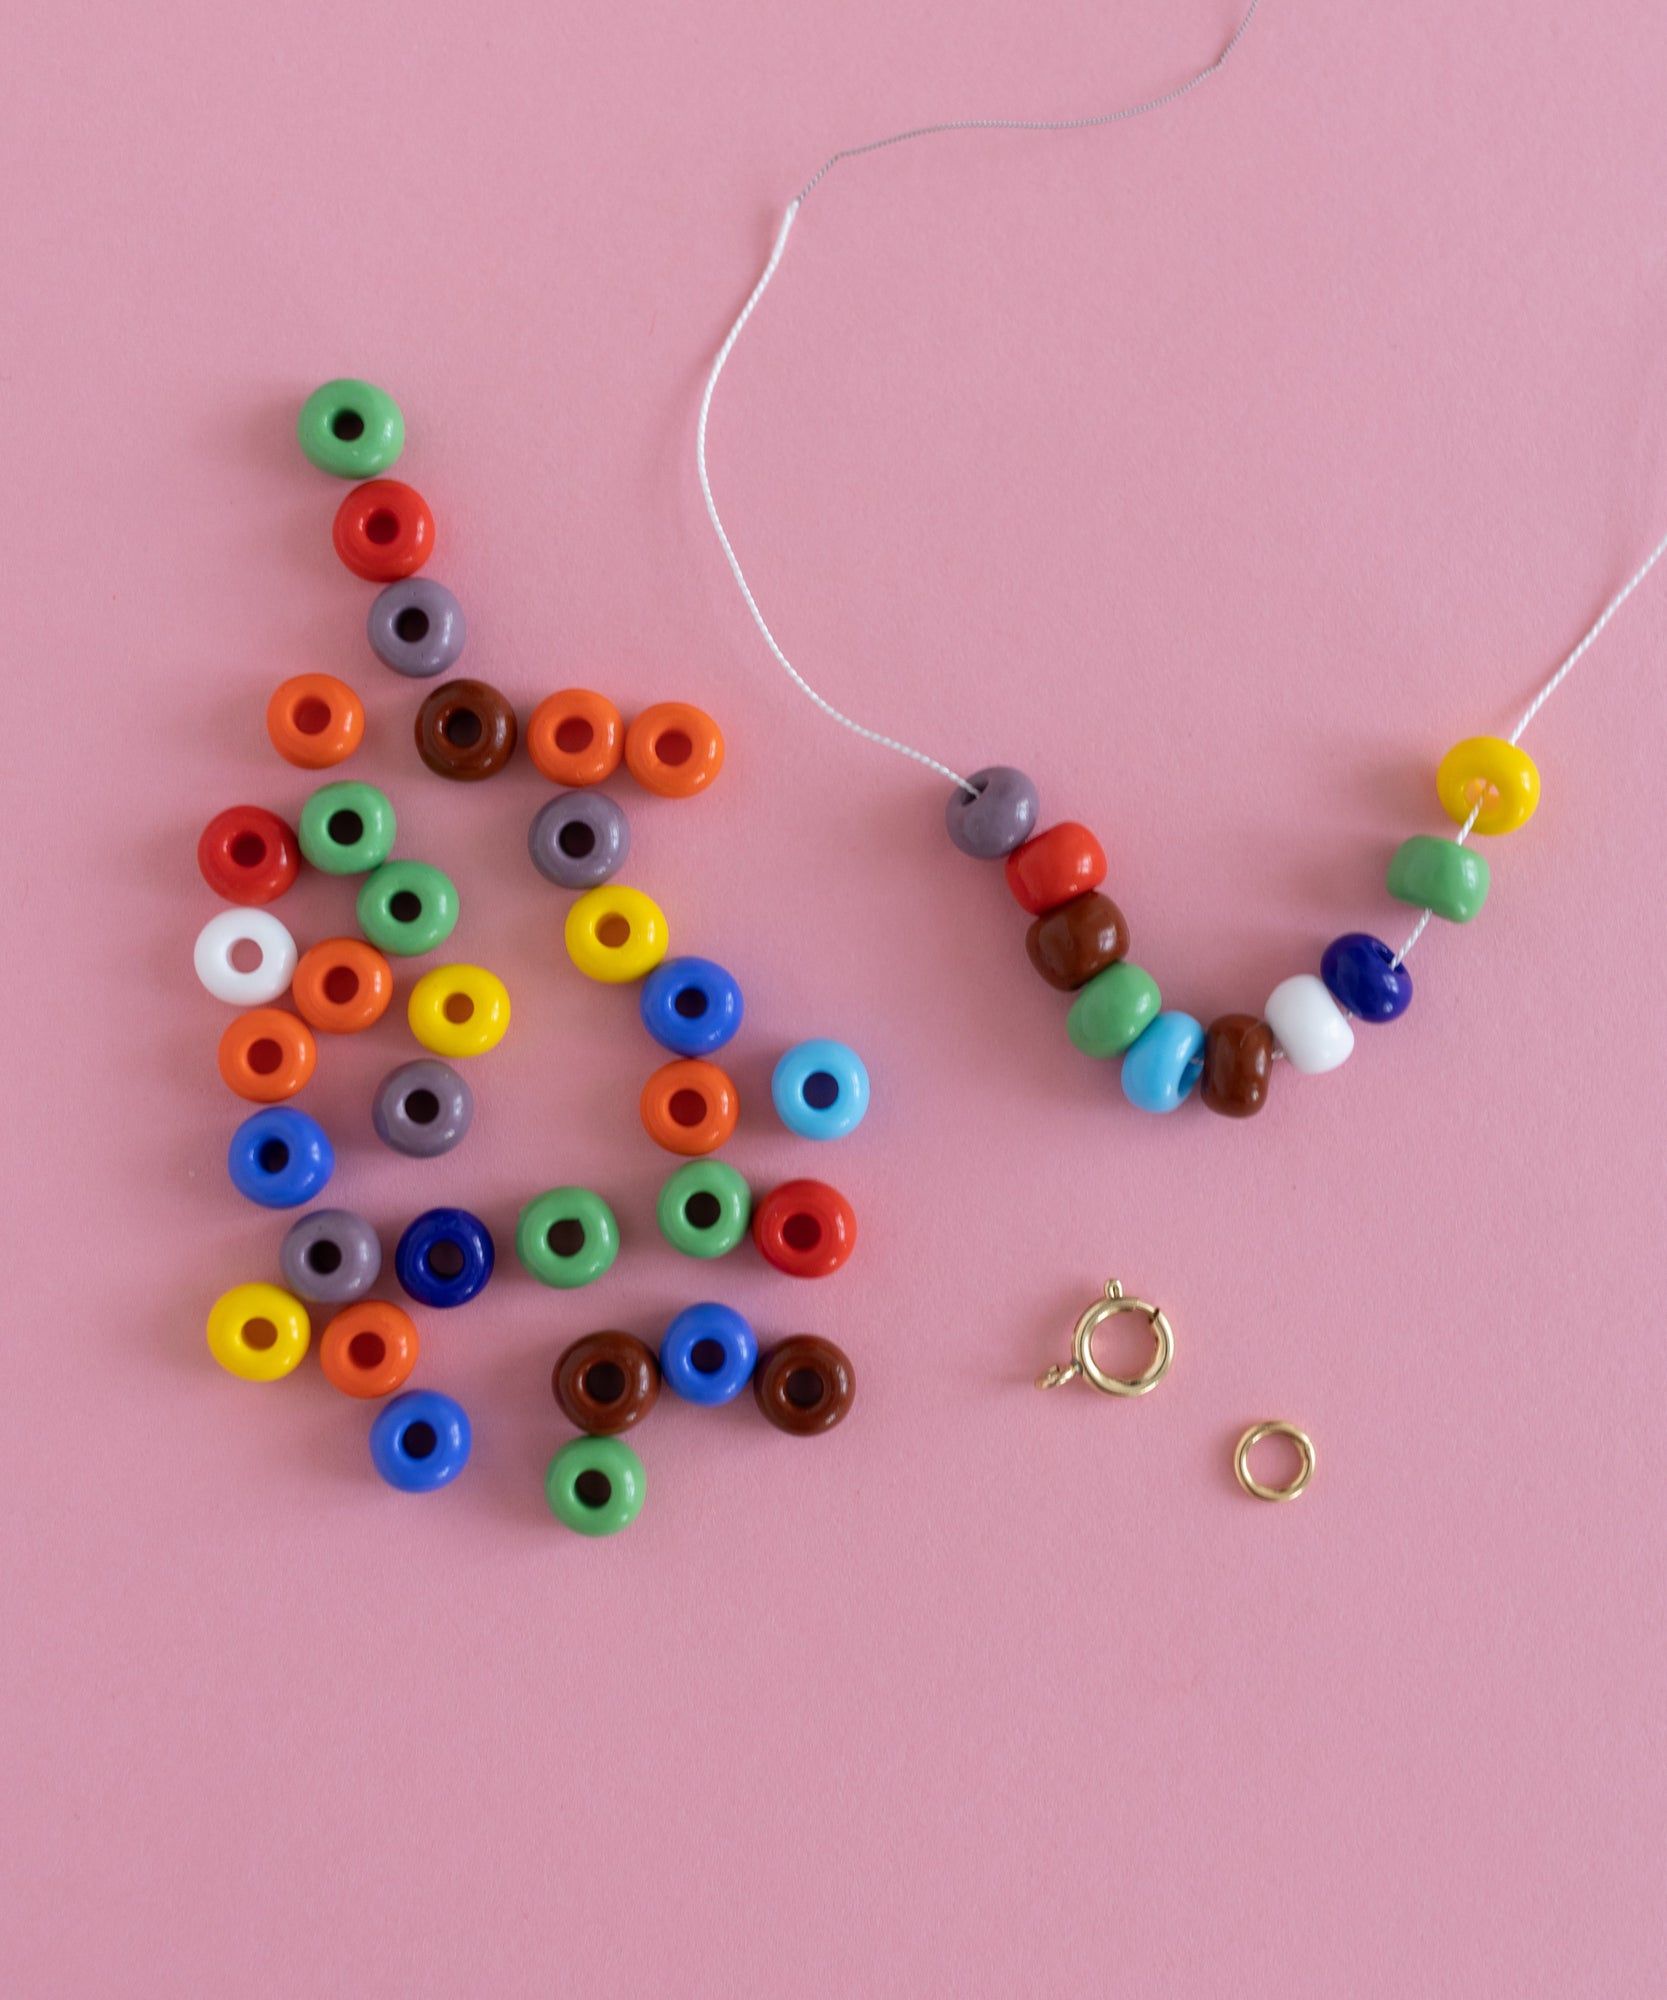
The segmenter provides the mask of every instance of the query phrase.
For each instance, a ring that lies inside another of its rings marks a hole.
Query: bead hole
[[[335,965],[326,972],[322,985],[325,998],[333,1004],[338,1006],[350,1004],[358,995],[361,983],[358,975],[352,967],[345,965]]]
[[[370,513],[364,524],[364,533],[367,540],[376,545],[383,546],[390,544],[397,538],[400,528],[398,517],[389,509],[377,508]]]
[[[1496,785],[1484,778],[1476,775],[1467,782],[1464,793],[1465,802],[1470,810],[1490,810],[1498,804],[1501,796]]]
[[[721,1219],[722,1207],[716,1195],[706,1190],[698,1190],[689,1196],[684,1205],[683,1214],[688,1224],[695,1229],[704,1230],[714,1227]]]
[[[563,825],[558,835],[557,844],[561,852],[571,858],[581,859],[591,854],[596,847],[596,835],[594,829],[584,822],[575,820]]]
[[[459,749],[469,749],[479,744],[484,734],[484,725],[477,711],[461,706],[448,714],[441,720],[440,733],[448,743]]]
[[[415,922],[422,913],[422,899],[412,890],[398,890],[388,902],[388,913],[393,920],[402,923]]]
[[[364,836],[365,828],[361,815],[353,809],[343,808],[331,814],[327,822],[326,830],[330,839],[339,846],[350,847],[358,843]]]
[[[253,868],[260,865],[267,855],[267,843],[258,833],[247,831],[235,836],[229,847],[229,857],[236,867]]]
[[[784,1385],[784,1393],[789,1405],[803,1412],[813,1410],[824,1400],[827,1393],[827,1386],[819,1371],[809,1367],[800,1367],[790,1371]]]
[[[584,1371],[580,1385],[587,1398],[598,1405],[609,1405],[619,1402],[626,1392],[627,1383],[624,1370],[616,1362],[603,1360],[596,1363]]]
[[[620,949],[630,940],[631,927],[628,919],[622,914],[614,912],[605,915],[597,925],[595,935],[600,944],[609,949]]]
[[[562,1258],[576,1256],[584,1249],[587,1239],[583,1223],[577,1218],[558,1219],[550,1225],[546,1232],[546,1243],[553,1254]]]
[[[426,1258],[427,1265],[432,1274],[441,1279],[454,1279],[461,1275],[465,1269],[466,1259],[462,1247],[451,1240],[442,1240],[429,1247]]]
[[[356,441],[365,431],[364,419],[356,409],[345,407],[334,413],[330,421],[331,434],[343,442]]]
[[[427,613],[417,606],[406,606],[397,613],[393,623],[394,634],[403,642],[416,645],[427,637],[430,629],[430,621]]]
[[[331,709],[325,701],[316,696],[306,696],[296,703],[291,713],[292,724],[298,733],[311,736],[320,735],[328,726],[331,719]]]
[[[705,1337],[696,1341],[690,1351],[690,1365],[701,1374],[714,1374],[723,1368],[726,1358],[726,1350],[721,1342],[711,1337]]]
[[[782,1238],[787,1247],[800,1252],[811,1252],[820,1244],[823,1234],[822,1225],[816,1216],[805,1212],[795,1212],[787,1217],[782,1226]]]
[[[557,726],[555,733],[556,748],[567,754],[577,754],[589,748],[593,742],[595,733],[593,725],[587,719],[577,716],[569,716],[562,719]]]
[[[840,1089],[837,1079],[825,1071],[815,1071],[807,1077],[802,1087],[802,1097],[807,1106],[815,1110],[827,1110],[838,1100]]]
[[[654,748],[660,762],[668,766],[676,767],[687,763],[693,754],[693,744],[687,733],[679,729],[672,729],[664,732],[656,738]]]
[[[258,1075],[265,1076],[275,1073],[282,1062],[282,1049],[274,1039],[260,1038],[253,1042],[247,1051],[246,1062],[250,1071]]]
[[[612,1498],[613,1490],[611,1481],[605,1473],[595,1468],[588,1468],[578,1473],[573,1490],[576,1498],[586,1507],[595,1510],[607,1506]]]
[[[257,1163],[261,1171],[274,1175],[283,1171],[290,1161],[290,1150],[286,1142],[275,1137],[262,1142],[257,1154]]]
[[[425,1088],[419,1088],[408,1093],[403,1102],[404,1114],[410,1122],[419,1125],[430,1125],[437,1120],[440,1110],[439,1099],[435,1093]]]
[[[686,1087],[674,1091],[667,1102],[667,1112],[673,1123],[684,1128],[698,1127],[708,1116],[707,1098],[698,1089]]]
[[[354,1367],[367,1372],[380,1368],[386,1359],[387,1350],[386,1343],[381,1335],[366,1329],[354,1335],[349,1342],[347,1352],[349,1361]]]
[[[709,1005],[708,996],[701,988],[690,986],[678,990],[673,1002],[674,1011],[683,1019],[698,1020],[707,1013]]]
[[[343,1254],[338,1244],[331,1239],[320,1239],[309,1246],[304,1257],[309,1270],[319,1275],[329,1275],[337,1271],[343,1263]]]
[[[258,970],[264,962],[264,953],[260,944],[254,939],[241,938],[233,942],[228,953],[228,961],[232,969],[240,973],[247,974]]]
[[[437,1432],[428,1421],[419,1420],[408,1425],[401,1434],[398,1445],[406,1457],[416,1460],[423,1460],[432,1455],[436,1449],[439,1441]]]
[[[269,1350],[276,1345],[278,1334],[276,1324],[263,1317],[256,1317],[244,1323],[241,1332],[242,1341],[245,1346],[258,1351]]]
[[[475,1004],[471,996],[463,992],[454,992],[446,996],[442,1010],[445,1019],[456,1026],[469,1022],[475,1012]]]

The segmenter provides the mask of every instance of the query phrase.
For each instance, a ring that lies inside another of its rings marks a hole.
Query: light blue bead
[[[1158,1013],[1123,1056],[1121,1074],[1123,1092],[1130,1103],[1147,1112],[1166,1113],[1174,1110],[1195,1090],[1202,1072],[1206,1029],[1193,1017],[1180,1011]]]
[[[790,1132],[811,1140],[833,1140],[847,1135],[864,1119],[870,1102],[870,1084],[865,1066],[854,1050],[834,1040],[820,1039],[802,1042],[788,1051],[777,1064],[772,1080],[772,1098],[781,1121]]]

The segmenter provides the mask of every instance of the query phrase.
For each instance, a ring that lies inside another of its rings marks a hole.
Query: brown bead
[[[601,1331],[578,1339],[565,1350],[554,1369],[552,1384],[556,1401],[569,1420],[588,1434],[607,1436],[625,1432],[649,1413],[659,1396],[661,1376],[656,1356],[640,1339],[619,1331]]]
[[[1214,1111],[1235,1118],[1249,1117],[1261,1109],[1267,1098],[1273,1065],[1274,1037],[1270,1027],[1253,1015],[1233,1014],[1213,1020],[1207,1031],[1201,1086],[1202,1102]]]
[[[517,743],[517,720],[511,704],[497,690],[478,680],[459,678],[436,687],[423,702],[416,716],[415,740],[424,764],[441,776],[460,781],[484,780],[508,764]]]
[[[1038,917],[1029,927],[1025,945],[1035,969],[1055,988],[1076,991],[1106,967],[1124,958],[1129,946],[1129,931],[1123,914],[1109,898],[1097,890],[1076,897]]]
[[[850,1410],[854,1397],[854,1369],[848,1357],[834,1343],[815,1336],[803,1335],[788,1338],[760,1357],[753,1379],[754,1396],[763,1415],[779,1429],[793,1436],[817,1435],[837,1425]]]

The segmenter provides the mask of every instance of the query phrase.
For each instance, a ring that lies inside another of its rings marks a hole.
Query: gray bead
[[[592,790],[561,792],[537,811],[529,830],[529,848],[534,864],[548,880],[565,889],[586,890],[605,882],[617,872],[628,854],[630,843],[629,824],[623,809],[608,796]]]
[[[959,850],[977,859],[996,860],[1010,853],[1035,833],[1040,803],[1035,785],[1023,772],[1011,767],[996,766],[971,773],[968,780],[978,795],[971,798],[957,786],[946,803],[946,824],[951,841]]]
[[[371,1109],[377,1135],[393,1150],[411,1157],[434,1157],[450,1151],[465,1135],[473,1119],[474,1101],[471,1088],[454,1068],[438,1059],[427,1058],[410,1061],[391,1071],[378,1088]]]
[[[412,576],[389,585],[373,600],[368,619],[368,638],[378,657],[393,670],[408,677],[427,678],[445,672],[456,664],[464,649],[467,622],[456,598],[444,585],[424,576]]]
[[[363,1217],[341,1208],[309,1211],[288,1230],[280,1246],[279,1262],[285,1287],[300,1297],[314,1303],[342,1304],[362,1296],[375,1284],[381,1269],[381,1247],[375,1231]]]

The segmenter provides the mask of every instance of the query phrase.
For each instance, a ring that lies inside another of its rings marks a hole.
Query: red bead
[[[346,496],[336,514],[332,537],[338,556],[349,570],[368,581],[389,582],[407,577],[421,568],[432,553],[435,538],[434,521],[425,500],[413,488],[397,480],[374,480],[358,486]]]
[[[226,809],[211,820],[199,839],[197,854],[199,869],[212,891],[230,902],[245,906],[267,904],[283,894],[294,882],[300,865],[297,837],[286,823],[267,810],[247,804]]]
[[[1032,915],[1039,916],[1098,887],[1106,876],[1106,857],[1095,835],[1079,823],[1065,822],[1043,831],[1011,852],[1005,864],[1007,882],[1017,902]]]
[[[800,1179],[781,1184],[764,1197],[753,1210],[752,1231],[756,1247],[767,1262],[791,1277],[812,1278],[828,1276],[845,1264],[855,1246],[856,1216],[849,1202],[833,1188],[816,1180]]]

